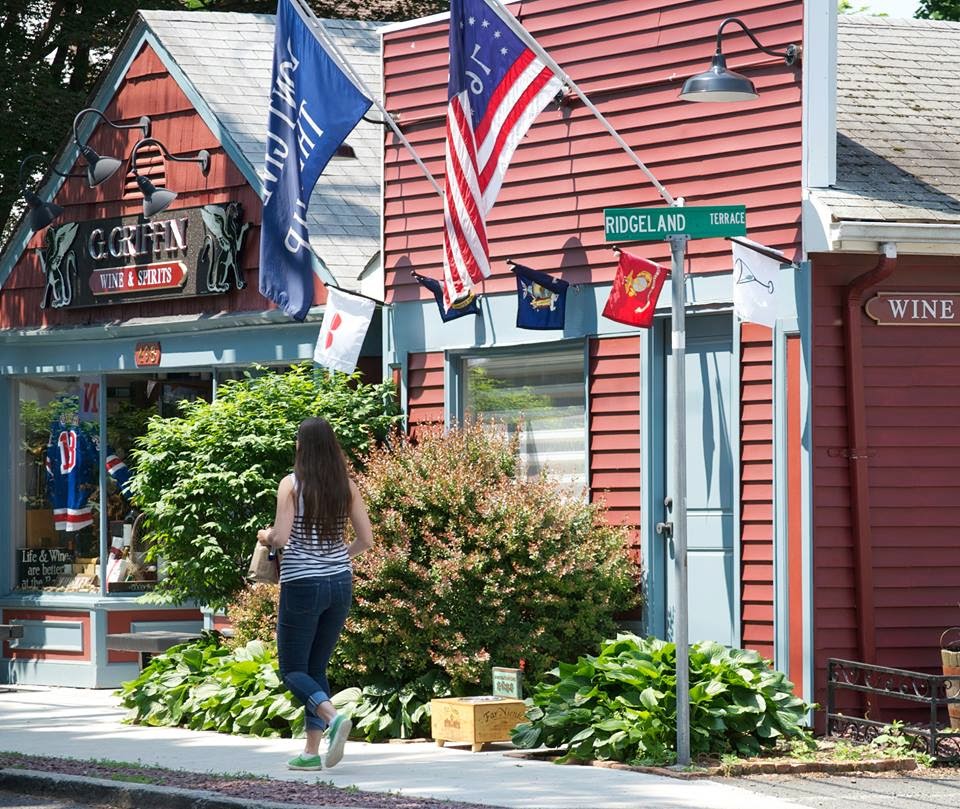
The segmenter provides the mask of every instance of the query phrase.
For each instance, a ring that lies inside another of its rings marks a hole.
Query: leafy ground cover
[[[675,762],[676,716],[676,645],[654,638],[621,635],[602,644],[599,656],[582,656],[574,663],[562,663],[533,689],[532,707],[526,713],[531,722],[514,729],[513,740],[519,748],[563,748],[565,759],[611,761],[637,765],[661,765]],[[803,723],[811,706],[793,694],[793,684],[754,651],[728,648],[715,642],[702,642],[690,646],[690,747],[693,757],[730,754],[745,758],[775,747],[783,740],[807,743],[811,736]]]

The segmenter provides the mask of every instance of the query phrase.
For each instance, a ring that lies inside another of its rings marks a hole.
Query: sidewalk
[[[286,769],[285,760],[300,749],[300,740],[262,739],[188,730],[122,725],[123,711],[110,691],[58,688],[5,691],[0,688],[0,751],[81,759],[110,759],[205,773],[249,773],[273,779],[298,780],[313,783],[319,778],[340,787],[354,786],[362,791],[397,792],[405,795],[474,802],[506,807],[576,809],[794,809],[799,805],[732,786],[704,780],[686,781],[644,774],[589,767],[564,766],[503,756],[509,745],[475,754],[466,747],[439,748],[434,743],[388,744],[348,743],[344,759],[335,769],[321,772],[295,772]]]

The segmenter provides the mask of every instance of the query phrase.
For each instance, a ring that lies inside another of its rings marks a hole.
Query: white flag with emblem
[[[314,354],[314,361],[323,366],[350,374],[355,370],[362,345],[376,306],[373,300],[357,296],[328,286],[326,307]]]
[[[777,318],[777,286],[780,282],[780,269],[782,265],[791,263],[782,252],[742,239],[732,241],[733,269],[733,298],[735,313],[743,321],[761,324],[773,328]]]

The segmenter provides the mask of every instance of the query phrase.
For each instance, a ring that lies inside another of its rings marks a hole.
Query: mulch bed
[[[718,762],[705,762],[688,768],[630,765],[618,762],[604,761],[582,761],[570,760],[562,763],[571,765],[590,766],[646,773],[682,779],[689,779],[768,774],[787,774],[818,773],[829,775],[857,772],[879,773],[884,772],[909,772],[917,769],[917,761],[911,758],[874,759],[852,761],[800,760],[783,758],[743,759],[732,765],[722,765]],[[513,752],[505,754],[512,757],[557,761],[563,756],[561,749],[529,752]]]
[[[323,783],[312,784],[239,775],[223,776],[132,765],[117,765],[88,761],[61,758],[33,756],[0,752],[0,769],[13,768],[71,776],[81,776],[129,782],[134,781],[168,787],[206,791],[237,798],[297,804],[310,804],[364,807],[364,809],[492,809],[488,806],[476,804],[339,788]],[[317,778],[323,780],[323,771],[317,771]]]

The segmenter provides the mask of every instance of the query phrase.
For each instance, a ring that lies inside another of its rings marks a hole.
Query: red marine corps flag
[[[602,314],[609,319],[629,325],[648,328],[652,325],[656,305],[663,283],[670,272],[669,269],[643,258],[620,251],[618,268],[611,292]]]
[[[561,91],[562,81],[518,35],[519,24],[494,0],[452,0],[449,30],[450,67],[449,72],[446,150],[446,188],[444,198],[444,299],[447,309],[490,273],[485,219],[496,199],[513,152],[538,114]]]

